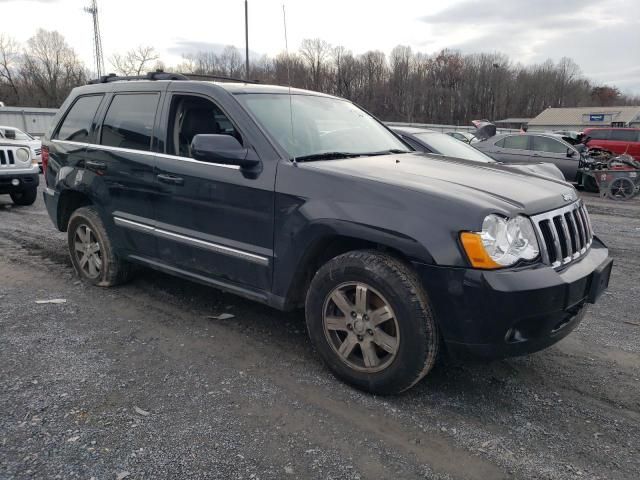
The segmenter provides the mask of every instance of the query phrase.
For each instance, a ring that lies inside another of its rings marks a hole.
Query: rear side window
[[[533,150],[538,151],[551,153],[566,154],[568,147],[556,140],[552,138],[539,136],[533,136]]]
[[[146,94],[119,94],[115,95],[109,107],[102,126],[100,142],[101,145],[147,151],[150,151],[154,121],[159,99],[159,95],[155,93]]]
[[[610,130],[603,129],[601,130],[592,130],[587,133],[587,137],[588,135],[591,139],[600,140],[605,140],[609,139]]]
[[[61,140],[84,142],[88,141],[91,125],[99,105],[104,95],[81,96],[76,100],[70,109],[61,125],[55,138]]]
[[[518,149],[524,150],[528,149],[528,141],[529,137],[525,135],[516,135],[507,137],[503,141],[503,148]]]
[[[610,139],[618,141],[635,142],[639,141],[638,136],[640,132],[635,131],[631,130],[612,130]]]

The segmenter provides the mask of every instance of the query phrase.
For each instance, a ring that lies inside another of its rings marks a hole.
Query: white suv
[[[0,194],[9,194],[14,203],[18,205],[29,205],[33,204],[37,197],[37,189],[39,182],[39,167],[36,159],[32,154],[32,150],[28,144],[11,143],[7,143],[4,139],[0,139]]]
[[[6,126],[0,126],[0,142],[7,144],[15,144],[26,145],[30,148],[32,157],[36,160],[39,166],[41,166],[41,140],[35,138],[29,134],[14,127]]]

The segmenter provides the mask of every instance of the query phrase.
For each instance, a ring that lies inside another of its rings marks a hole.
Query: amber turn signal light
[[[471,232],[462,232],[460,235],[461,242],[471,264],[474,268],[485,269],[495,269],[503,267],[494,261],[489,255],[484,248],[480,234]]]

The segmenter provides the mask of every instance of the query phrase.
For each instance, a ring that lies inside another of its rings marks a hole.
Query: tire
[[[307,328],[312,342],[329,369],[340,379],[364,391],[379,394],[395,394],[409,389],[427,374],[435,364],[440,343],[439,332],[427,296],[413,271],[406,265],[392,256],[376,251],[367,250],[348,252],[332,259],[320,268],[312,280],[305,302]]]
[[[110,287],[123,283],[130,278],[131,270],[130,265],[115,254],[112,243],[96,210],[92,207],[82,207],[73,212],[70,218],[67,231],[69,252],[74,269],[82,280],[97,286]]]
[[[35,201],[37,197],[37,187],[32,187],[19,192],[11,192],[10,196],[14,204],[23,206],[27,206],[32,205]]]

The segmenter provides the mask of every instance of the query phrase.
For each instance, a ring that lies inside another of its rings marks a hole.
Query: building
[[[0,126],[9,126],[17,128],[34,136],[42,136],[47,132],[58,109],[27,107],[0,107]]]
[[[569,108],[548,108],[541,113],[536,117],[528,122],[529,130],[566,130],[581,131],[588,127],[635,127],[640,128],[640,106],[612,106],[610,107],[591,107]]]

